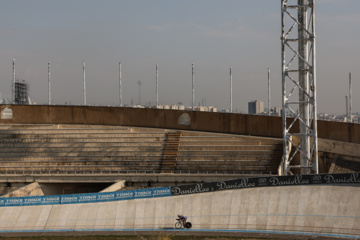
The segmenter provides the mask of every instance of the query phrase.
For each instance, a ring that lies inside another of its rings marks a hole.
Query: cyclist
[[[184,226],[185,226],[187,218],[187,217],[181,214],[178,214],[179,219],[182,221]]]

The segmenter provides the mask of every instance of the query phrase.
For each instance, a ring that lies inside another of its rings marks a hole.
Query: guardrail
[[[270,172],[248,171],[205,171],[193,170],[195,171],[189,170],[178,170],[166,171],[166,172],[158,170],[134,170],[112,171],[81,171],[77,170],[63,171],[20,171],[13,170],[9,171],[0,171],[0,176],[3,175],[7,176],[12,175],[30,176],[39,175],[98,175],[114,175],[127,174],[131,175],[136,174],[191,174],[199,174],[232,175],[277,175],[277,172]]]

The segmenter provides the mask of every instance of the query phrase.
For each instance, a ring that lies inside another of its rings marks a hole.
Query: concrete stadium
[[[360,169],[360,124],[318,121],[319,151],[319,168],[321,173],[329,177],[335,176],[336,180],[307,185],[295,179],[278,186],[247,188],[247,181],[271,181],[271,177],[277,176],[282,159],[282,121],[280,117],[207,112],[107,107],[74,106],[1,105],[0,133],[1,155],[0,175],[3,204],[0,208],[1,225],[0,232],[101,231],[119,231],[164,229],[173,228],[176,214],[184,213],[193,224],[193,230],[232,231],[245,231],[312,234],[325,236],[360,237],[360,179],[357,174]],[[233,179],[241,179],[236,188],[222,191],[213,191],[175,196],[165,195],[161,197],[125,199],[121,201],[102,201],[55,204],[11,205],[10,200],[22,201],[37,196],[81,196],[88,193],[88,198],[97,197],[93,193],[104,194],[125,191],[133,191],[166,188],[173,191],[175,186],[198,186],[212,182],[225,182]],[[310,178],[316,183],[316,176],[305,176]],[[335,175],[343,173],[349,175]]]

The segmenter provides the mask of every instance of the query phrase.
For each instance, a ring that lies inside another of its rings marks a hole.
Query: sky
[[[206,100],[206,104],[222,109],[230,109],[230,83],[229,68],[233,68],[233,111],[247,112],[248,102],[254,100],[264,101],[267,107],[267,72],[270,67],[272,107],[281,107],[281,0],[101,0],[0,0],[0,92],[2,97],[9,97],[11,92],[12,70],[12,59],[16,59],[16,78],[26,80],[30,87],[29,93],[32,100],[40,104],[48,104],[48,61],[51,61],[51,95],[53,104],[83,104],[83,75],[82,62],[86,61],[86,87],[87,105],[119,105],[119,61],[122,66],[123,104],[137,103],[139,91],[138,81],[143,82],[140,88],[142,104],[156,101],[156,78],[155,65],[159,67],[159,104],[176,104],[180,102],[187,106],[192,106],[192,87],[191,64],[195,63],[195,104]],[[349,71],[352,73],[352,89],[353,112],[360,112],[360,73],[359,69],[360,41],[360,0],[316,0],[317,91],[318,113],[345,114],[345,96],[348,92]]]

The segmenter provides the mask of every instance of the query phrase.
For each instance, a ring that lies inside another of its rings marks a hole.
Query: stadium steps
[[[0,168],[0,172],[9,172],[14,171],[19,172],[23,171],[24,172],[40,171],[45,173],[51,171],[51,172],[58,171],[64,172],[81,171],[106,171],[110,172],[123,171],[158,171],[159,168],[157,164],[147,165],[142,166],[137,164],[131,165],[117,165],[112,165],[86,165],[82,166],[74,165],[61,165],[63,166],[55,165],[40,165],[35,167],[31,166],[28,167],[24,166],[11,166],[9,167],[5,166]]]
[[[171,132],[167,133],[167,138],[163,156],[161,166],[161,172],[165,172],[163,173],[174,171],[176,167],[176,163],[178,154],[179,145],[182,132],[181,131],[177,131],[175,132]]]
[[[72,156],[95,156],[99,157],[114,156],[161,156],[164,148],[164,143],[150,144],[144,145],[140,144],[138,147],[136,143],[129,145],[130,144],[124,145],[120,143],[111,144],[105,143],[70,143],[66,144],[64,143],[62,144],[53,144],[49,145],[45,144],[40,144],[28,146],[25,144],[7,144],[5,147],[4,144],[0,144],[0,158],[31,157],[44,157],[49,156],[49,157]]]

